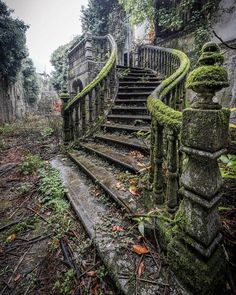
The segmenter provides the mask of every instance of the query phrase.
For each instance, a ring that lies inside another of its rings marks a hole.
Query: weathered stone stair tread
[[[145,126],[136,126],[121,124],[114,124],[106,123],[101,126],[102,128],[118,130],[122,131],[133,132],[137,132],[142,130],[143,131],[150,131],[150,128]]]
[[[124,110],[122,111],[129,110],[135,110],[133,111],[138,110],[145,110],[143,111],[147,110],[147,107],[143,106],[142,107],[136,106],[130,106],[132,107],[128,106],[130,107],[126,106],[114,106],[113,105],[112,110],[114,109],[115,110]]]
[[[160,79],[156,77],[148,77],[148,79],[146,80],[147,77],[145,77],[145,81],[142,76],[138,77],[140,76],[126,76],[119,79],[120,82],[124,82],[128,80],[129,81],[140,81],[140,80],[145,82],[148,81],[148,82],[153,81],[158,81],[156,82],[160,81]]]
[[[101,144],[93,143],[82,143],[84,144],[80,144],[80,146],[91,152],[96,154],[105,159],[126,169],[135,173],[136,173],[141,169],[138,165],[139,162],[130,155],[127,155],[123,153],[120,153],[109,147],[105,146]]]
[[[120,144],[127,147],[141,151],[145,154],[149,154],[149,150],[148,147],[143,144],[142,143],[139,138],[124,136],[126,135],[118,135],[120,136],[110,134],[107,134],[103,135],[96,135],[95,138],[103,141],[108,142]]]
[[[147,98],[143,98],[139,99],[138,98],[134,99],[126,98],[128,99],[123,98],[121,99],[117,99],[115,100],[115,104],[130,103],[136,103],[145,102],[145,103],[147,102]]]
[[[121,92],[118,92],[118,96],[139,96],[143,95],[141,96],[146,96],[150,95],[151,92],[144,92],[138,91],[140,92],[123,92],[125,93]]]
[[[122,104],[137,105],[141,105],[139,104],[143,105],[146,104],[147,100],[146,98],[139,98],[141,99],[137,98],[136,99],[128,98],[129,99],[119,98],[121,99],[116,99],[115,101],[115,105]]]
[[[135,271],[136,266],[140,262],[140,257],[136,254],[132,252],[132,245],[129,244],[125,246],[123,240],[128,238],[133,239],[137,238],[138,233],[135,228],[129,229],[132,225],[122,220],[121,214],[115,210],[111,211],[95,197],[89,191],[89,187],[85,178],[68,159],[66,161],[61,157],[57,157],[52,162],[52,166],[60,171],[62,176],[63,182],[68,191],[67,195],[78,216],[84,225],[86,231],[93,240],[99,254],[107,268],[118,290],[119,294],[132,295],[149,295],[164,294],[166,288],[165,284],[168,277],[169,294],[178,295],[186,294],[178,285],[175,281],[172,275],[167,268],[163,267],[159,258],[159,253],[155,254],[156,250],[150,245],[150,249],[155,257],[156,264],[150,254],[143,256],[145,267],[145,277],[155,279],[156,284],[152,284],[143,281],[139,281],[138,290],[137,294],[135,290],[135,283],[131,278]],[[112,235],[112,225],[125,226],[125,232],[118,232]],[[158,277],[152,278],[155,274],[159,273],[159,269],[161,270]],[[105,171],[105,177],[107,177],[107,171]]]
[[[156,75],[154,73],[145,71],[143,72],[138,72],[132,71],[128,73],[125,77],[135,76],[146,77],[144,78],[149,77],[155,77],[156,79]]]
[[[116,68],[119,69],[127,69],[134,70],[138,70],[147,71],[145,69],[138,67],[129,67],[122,65],[117,65]]]
[[[141,206],[137,203],[137,199],[133,196],[127,191],[121,191],[116,188],[116,184],[118,180],[115,178],[113,173],[104,168],[100,166],[99,167],[89,159],[79,153],[79,151],[75,151],[69,154],[71,160],[82,169],[82,171],[95,181],[95,183],[101,187],[116,203],[118,205],[124,209],[130,214],[134,214],[138,212],[143,211]]]
[[[153,86],[131,86],[133,87],[129,86],[121,86],[119,87],[119,91],[122,90],[122,91],[125,90],[134,90],[138,91],[145,90],[143,91],[147,90],[151,90],[155,89],[156,86],[155,85]]]
[[[151,117],[148,115],[121,115],[110,114],[109,116],[108,114],[108,119],[120,119],[118,118],[123,119],[139,120],[151,120]]]
[[[119,82],[119,86],[124,87],[125,85],[129,86],[130,85],[134,85],[134,84],[139,86],[140,85],[153,86],[157,86],[159,85],[161,81],[156,82],[154,81],[155,82],[143,81],[134,81],[136,82],[130,81],[127,81],[123,82]]]

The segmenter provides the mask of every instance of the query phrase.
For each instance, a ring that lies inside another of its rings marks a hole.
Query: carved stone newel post
[[[70,96],[67,90],[67,88],[68,87],[64,86],[62,91],[60,94],[60,98],[63,102],[61,111],[63,120],[63,140],[64,144],[68,144],[70,141],[70,115],[68,111],[65,111],[65,107],[67,103],[70,98]]]
[[[221,225],[218,212],[218,207],[221,196],[222,179],[220,173],[217,160],[219,156],[226,152],[226,148],[228,140],[229,110],[224,109],[217,103],[213,102],[215,93],[228,85],[227,73],[223,66],[223,57],[218,46],[214,43],[208,43],[203,46],[201,56],[198,62],[200,66],[190,73],[186,86],[197,93],[197,99],[192,108],[184,110],[181,135],[182,150],[188,158],[187,164],[183,169],[181,180],[183,200],[178,213],[182,220],[182,231],[176,234],[176,238],[169,244],[169,257],[174,270],[177,276],[190,290],[193,294],[221,294],[221,286],[224,280],[225,266],[225,257],[221,242],[222,237],[220,231]]]

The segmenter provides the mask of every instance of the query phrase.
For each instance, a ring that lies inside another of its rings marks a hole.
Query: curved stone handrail
[[[162,75],[162,81],[158,87],[152,92],[147,101],[147,107],[152,119],[151,138],[151,161],[150,182],[154,195],[155,203],[162,203],[166,202],[169,212],[175,212],[178,204],[179,161],[178,159],[179,149],[179,141],[178,136],[181,128],[182,120],[182,115],[181,111],[184,107],[185,93],[185,82],[190,66],[190,62],[187,56],[179,50],[159,47],[158,46],[144,45],[139,50],[139,62],[141,66],[149,68],[157,73]],[[163,165],[166,161],[167,171],[166,176],[163,172]]]

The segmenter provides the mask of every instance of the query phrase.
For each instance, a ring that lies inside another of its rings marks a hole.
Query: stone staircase
[[[138,68],[129,68],[117,66],[119,74],[119,86],[117,95],[110,112],[107,116],[106,122],[101,125],[100,131],[91,138],[80,142],[78,148],[68,152],[69,158],[59,157],[52,162],[53,166],[61,171],[64,183],[68,191],[67,195],[90,237],[93,239],[98,251],[106,266],[118,293],[130,295],[135,294],[143,295],[148,294],[187,294],[179,285],[171,273],[164,257],[160,252],[158,241],[151,243],[140,238],[140,233],[131,217],[140,214],[144,214],[145,210],[139,201],[139,197],[123,187],[119,177],[125,173],[131,178],[139,174],[140,169],[149,165],[149,147],[142,138],[137,137],[137,131],[149,131],[151,119],[147,111],[146,102],[148,96],[161,82],[152,71]],[[133,252],[132,248],[135,243],[149,248],[149,253],[142,255]],[[137,274],[141,261],[145,266],[145,270],[141,276]],[[114,225],[122,229],[118,231],[114,230]]]
[[[114,175],[118,175],[122,172],[128,171],[129,173],[136,174],[144,165],[148,167],[149,161],[149,146],[145,143],[143,139],[137,136],[137,132],[142,130],[149,131],[151,119],[147,111],[146,102],[148,95],[161,83],[151,71],[137,68],[128,68],[117,66],[120,72],[119,87],[117,96],[105,123],[101,126],[101,130],[91,138],[79,144],[79,149],[68,153],[71,160],[85,173],[97,183],[114,201],[123,206],[134,214],[138,213],[137,208],[141,210],[136,198],[129,193],[122,193],[116,186],[118,178],[114,179]],[[109,173],[104,161],[115,167]],[[152,85],[149,87],[149,79],[152,79]],[[133,155],[138,151],[138,158]],[[97,165],[98,158],[102,165]],[[126,75],[121,75],[124,70]]]

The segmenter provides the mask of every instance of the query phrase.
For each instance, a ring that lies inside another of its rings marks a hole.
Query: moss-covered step
[[[152,295],[165,294],[167,289],[169,294],[182,295],[187,295],[186,291],[179,286],[165,261],[165,259],[150,243],[148,246],[151,254],[144,254],[142,259],[145,269],[137,281],[135,278],[135,274],[141,261],[140,256],[132,251],[134,244],[141,243],[138,239],[139,233],[133,223],[123,217],[121,210],[106,203],[92,192],[90,188],[90,184],[83,173],[78,171],[77,167],[69,160],[62,157],[57,157],[52,162],[52,166],[60,171],[63,182],[67,190],[67,196],[71,203],[77,215],[83,224],[85,229],[93,241],[100,256],[108,270],[111,279],[111,283],[116,289],[116,294],[135,295]],[[119,232],[113,230],[113,226],[121,226],[124,230]],[[107,180],[107,170],[102,177],[104,182]],[[85,158],[83,164],[87,163]]]
[[[143,141],[136,137],[133,137],[122,134],[118,135],[111,134],[109,133],[105,133],[107,134],[96,135],[95,138],[97,140],[100,142],[103,142],[108,143],[108,144],[113,146],[114,145],[121,146],[129,150],[137,150],[144,154],[145,155],[149,154],[149,148],[148,146],[143,144]]]
[[[143,208],[137,201],[134,196],[127,191],[125,192],[117,189],[116,185],[118,181],[114,173],[110,172],[106,167],[98,167],[96,160],[88,157],[79,151],[73,151],[68,154],[71,160],[75,163],[78,168],[82,171],[92,180],[105,191],[109,198],[126,211],[127,213],[132,214],[139,212],[143,212]]]
[[[136,126],[121,124],[114,124],[106,122],[105,124],[101,125],[102,130],[110,132],[115,131],[115,132],[118,131],[124,133],[136,133],[140,131],[144,131],[146,132],[150,131],[150,127],[144,126]]]
[[[133,173],[137,173],[140,169],[141,166],[139,161],[132,156],[129,152],[122,151],[120,152],[116,149],[113,147],[108,146],[92,142],[90,143],[81,143],[80,146],[82,148],[86,151],[90,153],[94,154],[118,166],[123,170],[127,170]]]

